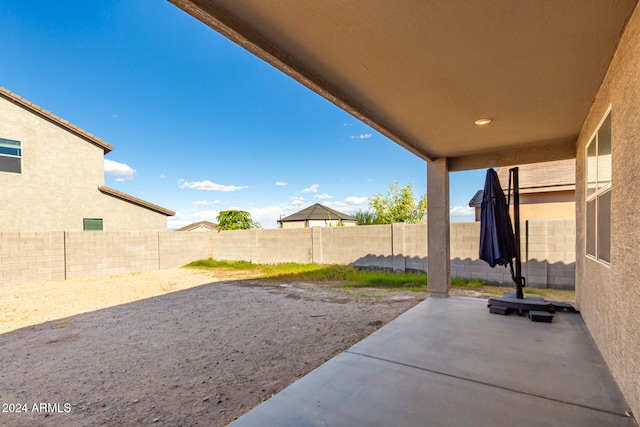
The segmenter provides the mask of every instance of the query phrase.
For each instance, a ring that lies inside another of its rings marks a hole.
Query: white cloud
[[[164,179],[168,178],[165,174],[161,174],[159,177],[160,179]]]
[[[372,137],[372,134],[359,134],[361,135],[357,135],[351,136],[351,139],[367,139]]]
[[[200,206],[205,206],[217,204],[221,203],[220,200],[209,201],[203,200],[193,201],[193,205]]]
[[[180,228],[189,224],[193,222],[181,217],[180,213],[176,212],[175,216],[169,217],[167,219],[167,229],[170,230],[174,230]]]
[[[450,208],[450,215],[453,217],[474,216],[475,214],[475,208],[467,206],[456,206]]]
[[[366,210],[368,207],[368,203],[369,201],[368,197],[360,197],[350,196],[341,201],[334,201],[325,203],[325,205],[332,208],[344,213],[351,215],[359,210]]]
[[[308,188],[304,188],[306,189],[301,190],[301,193],[316,193],[318,190],[319,184],[313,184]]]
[[[220,212],[221,211],[215,210],[206,210],[194,214],[193,217],[195,220],[194,222],[206,220],[208,221],[215,222],[217,217]]]
[[[322,194],[314,195],[313,197],[316,199],[324,200],[331,199],[334,197],[326,193],[324,193]]]
[[[281,217],[285,217],[298,211],[301,208],[291,205],[270,205],[257,208],[252,208],[248,210],[253,220],[259,222],[263,228],[278,228],[278,224],[277,222]]]
[[[305,199],[302,197],[296,196],[288,198],[291,200],[291,205],[294,206],[299,206],[305,204]]]
[[[247,186],[226,185],[218,184],[208,180],[202,181],[196,181],[190,182],[183,179],[179,179],[178,182],[180,188],[185,188],[209,191],[233,192],[248,188]]]
[[[475,208],[467,206],[455,206],[450,208],[450,218],[451,222],[471,222],[475,221]]]
[[[104,159],[104,173],[107,175],[116,177],[116,181],[120,182],[132,179],[136,172],[136,170],[132,168],[128,165],[124,163],[121,163],[107,159]]]
[[[277,181],[275,184],[275,186],[286,186],[289,185],[285,182],[281,181]]]
[[[351,196],[346,198],[345,199],[345,203],[349,204],[358,205],[364,204],[368,204],[370,198],[366,197],[357,197]]]

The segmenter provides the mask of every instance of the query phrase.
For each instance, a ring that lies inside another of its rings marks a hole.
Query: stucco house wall
[[[59,118],[48,119],[7,98],[15,95],[3,89],[0,95],[0,138],[20,141],[22,150],[22,173],[0,172],[0,231],[83,231],[83,218],[102,218],[104,231],[165,231],[167,227],[167,217],[171,212],[162,213],[102,192],[99,188],[104,185],[104,155],[112,148],[107,144],[101,146],[82,136],[85,132],[74,133],[58,123]]]
[[[576,203],[577,244],[576,251],[576,280],[577,302],[587,325],[610,369],[635,414],[640,410],[640,364],[638,360],[640,349],[640,260],[637,255],[640,244],[640,191],[640,115],[637,110],[640,103],[640,12],[637,8],[626,28],[608,71],[583,127],[577,144],[576,175],[577,180]],[[612,164],[611,211],[611,262],[606,264],[586,256],[586,146],[611,105]]]
[[[90,218],[104,218],[104,231],[167,231],[167,215],[102,193],[93,199],[94,204],[89,204],[81,210],[84,213],[92,209],[91,213],[95,212],[96,214],[103,213],[103,216],[87,216]],[[80,229],[82,229],[82,221],[80,221]]]
[[[286,229],[296,229],[307,228],[307,226],[306,222],[302,221],[293,221],[289,222],[285,222],[281,223],[281,228]]]
[[[530,193],[520,194],[520,212],[521,218],[525,220],[530,219],[575,219],[575,191],[563,191],[540,193]]]
[[[576,212],[575,201],[575,191],[562,191],[542,193],[520,193],[520,217],[524,220],[547,219],[551,220],[558,219],[575,219]],[[475,221],[480,221],[481,215],[481,207],[475,207]],[[513,208],[511,205],[510,210],[511,215],[513,218]]]

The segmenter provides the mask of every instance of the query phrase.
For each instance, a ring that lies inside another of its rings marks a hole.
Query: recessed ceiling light
[[[475,124],[479,126],[484,126],[490,124],[492,120],[488,118],[482,118],[484,119],[479,119],[475,121]]]

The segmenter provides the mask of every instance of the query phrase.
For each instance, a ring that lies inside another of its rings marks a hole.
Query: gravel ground
[[[422,294],[362,289],[349,291],[340,289],[332,283],[272,283],[238,273],[187,269],[174,269],[153,272],[5,287],[0,287],[0,426],[111,426],[115,425],[222,426],[230,422],[415,305],[427,296]]]

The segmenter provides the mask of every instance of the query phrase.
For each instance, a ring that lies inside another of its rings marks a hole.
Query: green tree
[[[358,220],[357,225],[366,225],[381,224],[380,219],[376,215],[376,213],[370,210],[358,210],[353,216]]]
[[[260,224],[252,220],[250,213],[242,210],[226,210],[220,212],[217,217],[218,225],[218,230],[244,230],[254,228],[261,228]]]
[[[402,222],[407,223],[425,223],[427,216],[427,205],[426,194],[416,201],[413,191],[413,182],[404,187],[400,187],[397,181],[393,181],[390,186],[386,196],[383,196],[379,193],[369,200],[369,206],[380,223],[387,224]]]

